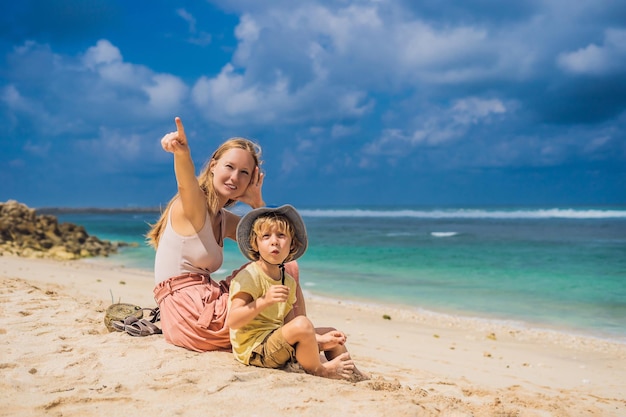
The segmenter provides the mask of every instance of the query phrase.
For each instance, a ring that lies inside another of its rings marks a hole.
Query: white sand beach
[[[555,416],[626,416],[626,345],[556,332],[509,327],[493,323],[319,299],[306,298],[308,314],[317,326],[334,326],[348,334],[348,348],[360,369],[372,375],[372,380],[355,383],[319,378],[295,370],[273,370],[242,366],[227,352],[195,353],[167,344],[161,335],[134,338],[123,332],[108,332],[103,323],[105,311],[113,299],[154,308],[151,273],[86,260],[68,262],[0,256],[0,375],[0,416],[167,416],[346,416],[496,416],[500,417]]]

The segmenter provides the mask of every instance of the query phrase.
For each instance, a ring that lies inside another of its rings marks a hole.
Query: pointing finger
[[[176,116],[175,121],[177,128],[177,132],[179,135],[180,136],[185,137],[185,134],[183,124],[180,118]]]

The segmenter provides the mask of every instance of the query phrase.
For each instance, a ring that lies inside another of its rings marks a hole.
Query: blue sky
[[[232,0],[228,1],[108,0],[26,0],[5,3],[0,20],[0,120],[0,201],[15,199],[34,207],[110,207],[159,206],[176,192],[171,155],[160,150],[160,136],[174,129],[174,116],[183,118],[198,170],[218,144],[232,136],[246,136],[258,142],[263,148],[266,176],[264,192],[268,204],[292,203],[298,206],[411,205],[462,206],[491,205],[526,205],[557,206],[626,204],[626,2],[610,0],[537,0],[506,2],[493,0],[351,1]]]

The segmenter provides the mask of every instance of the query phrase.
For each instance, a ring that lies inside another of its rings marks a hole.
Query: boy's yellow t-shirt
[[[266,308],[246,325],[238,329],[230,329],[230,337],[233,353],[236,359],[248,366],[252,351],[273,331],[283,326],[285,317],[292,309],[296,301],[296,283],[293,277],[285,272],[285,285],[290,288],[288,301],[283,303],[276,303]],[[229,309],[234,296],[242,292],[249,294],[255,300],[265,294],[272,285],[281,285],[280,281],[275,281],[266,274],[257,266],[256,262],[252,262],[231,280],[229,294]]]

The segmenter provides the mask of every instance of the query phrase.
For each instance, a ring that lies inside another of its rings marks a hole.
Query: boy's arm
[[[230,308],[227,320],[228,327],[232,329],[238,329],[245,325],[249,322],[257,315],[256,310],[256,303],[248,293],[239,293],[232,297]]]
[[[240,292],[232,296],[231,304],[229,314],[227,321],[228,326],[232,329],[238,329],[246,325],[260,313],[264,309],[268,306],[280,302],[285,302],[289,293],[289,288],[282,285],[272,285],[267,293],[253,301],[251,294]]]

